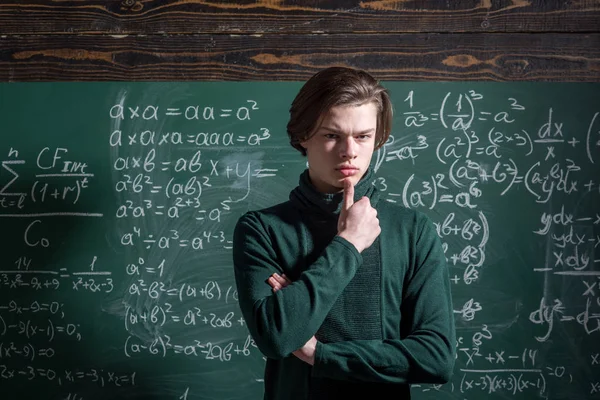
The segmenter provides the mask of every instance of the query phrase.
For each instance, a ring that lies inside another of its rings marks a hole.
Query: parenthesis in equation
[[[444,115],[444,111],[445,105],[447,100],[451,94],[451,92],[448,92],[444,98],[441,104],[440,111],[440,121],[441,121],[443,126],[447,129],[448,127],[446,123],[445,122]]]
[[[166,357],[166,347],[164,341],[163,341],[161,336],[158,337],[158,338],[161,344],[163,351],[163,357]]]
[[[435,178],[432,174],[431,178],[432,178],[433,197],[432,203],[430,207],[430,209],[433,209],[435,207],[437,200],[437,187],[435,179]]]
[[[182,296],[185,285],[185,283],[183,283],[179,292],[179,298],[180,302],[183,302]]]
[[[25,327],[26,336],[29,340],[30,336],[29,338],[29,332],[30,320],[28,320]]]
[[[489,226],[486,218],[482,211],[479,211],[479,216],[482,223],[483,231],[482,238],[481,242],[478,247],[481,249],[483,249],[487,243],[489,239]]]
[[[40,181],[36,180],[33,185],[32,187],[31,194],[32,200],[35,204],[36,201],[35,196],[35,190],[39,182]]]
[[[172,177],[169,181],[165,188],[165,194],[168,199],[170,199],[169,191],[173,180],[176,178]]]
[[[129,306],[128,305],[126,309],[125,320],[125,329],[128,333],[128,318],[131,311],[131,307]]]
[[[164,326],[166,322],[166,314],[163,308],[162,307],[158,308],[160,309],[163,316],[163,322],[162,320],[161,326]]]
[[[519,377],[515,379],[516,383],[515,387],[513,391],[513,395],[516,395],[517,390],[520,391],[521,391],[521,386],[522,374],[519,374]]]
[[[442,159],[440,155],[440,149],[442,145],[446,138],[445,137],[441,139],[436,148],[436,156],[438,159],[442,164],[446,164],[447,163],[443,160]]]
[[[599,112],[596,112],[592,118],[592,119],[589,126],[587,134],[586,147],[588,158],[589,158],[591,163],[593,164],[594,162],[591,151],[590,142],[592,129],[595,121],[599,114]]]
[[[48,330],[51,332],[49,342],[52,342],[54,337],[54,331],[55,333],[54,327],[51,320],[49,319],[48,318],[49,324]]]
[[[466,375],[467,374],[463,374],[463,376],[461,380],[460,387],[460,392],[463,393],[464,393],[464,389],[463,388],[464,382]]]
[[[455,164],[461,159],[456,159],[451,165],[449,171],[449,178],[452,183],[459,188],[464,187],[464,184],[458,182],[454,176],[454,168]]]
[[[513,178],[512,178],[511,182],[500,195],[501,196],[502,196],[511,188],[515,181],[518,175],[518,168],[514,161],[512,158],[509,158],[509,162],[511,162],[513,166],[514,170]]]
[[[525,180],[525,185],[528,191],[535,196],[538,201],[540,199],[540,195],[539,195],[530,187],[529,182],[529,175],[534,168],[540,165],[540,162],[538,161],[530,167],[525,176],[524,182]]]
[[[485,256],[484,249],[481,247],[480,246],[477,250],[479,251],[479,261],[475,264],[470,263],[469,266],[475,268],[481,267],[485,261]]]
[[[2,322],[3,329],[2,330],[2,335],[0,335],[1,336],[2,336],[6,335],[7,329],[7,325],[5,321],[4,320],[0,314],[0,322]]]
[[[470,158],[470,155],[472,147],[472,142],[466,128],[462,130],[463,131],[466,137],[468,145],[468,149],[465,158],[468,159]],[[473,131],[472,131],[473,133],[475,132]]]
[[[215,280],[215,285],[217,289],[218,292],[218,296],[217,300],[220,300],[221,299],[221,295],[222,295],[219,283],[216,281]]]
[[[77,178],[76,183],[77,191],[77,195],[73,203],[73,204],[77,203],[78,200],[80,196],[81,190],[81,186],[79,181]]]
[[[126,357],[130,358],[131,356],[128,352],[127,347],[128,349],[128,343],[132,336],[130,335],[129,334],[125,342],[124,347],[124,352],[126,356]]]
[[[529,141],[530,145],[530,152],[525,155],[528,156],[533,153],[533,141],[532,141],[530,136],[526,130],[522,129],[522,131],[527,137]]]
[[[27,345],[31,350],[31,358],[32,356],[31,360],[33,363],[35,356],[35,350],[33,346],[29,343]]]
[[[540,375],[542,379],[542,386],[540,390],[540,395],[544,395],[542,394],[545,393],[546,389],[546,383],[545,378],[542,372],[540,372]]]
[[[406,208],[410,208],[407,199],[407,192],[410,184],[414,178],[414,174],[412,174],[407,180],[405,183],[402,194],[402,197],[403,203]]]
[[[473,118],[475,118],[475,108],[471,99],[468,94],[464,94],[465,98],[469,104],[469,105],[471,108],[471,118],[467,124],[462,126],[462,129],[465,131],[470,128],[472,123],[473,123]]]

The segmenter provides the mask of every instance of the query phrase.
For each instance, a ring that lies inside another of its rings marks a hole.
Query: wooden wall
[[[332,65],[345,65],[368,69],[382,79],[405,80],[582,81],[600,82],[600,0],[460,0],[381,0],[377,1],[305,0],[126,0],[118,1],[79,0],[31,1],[4,0],[0,5],[0,81],[163,80],[303,80],[321,68]]]

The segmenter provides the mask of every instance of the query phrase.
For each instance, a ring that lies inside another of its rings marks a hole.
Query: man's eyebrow
[[[322,126],[321,129],[324,129],[334,133],[339,133],[343,134],[344,132],[338,129]],[[364,130],[359,132],[356,132],[355,135],[361,135],[369,133],[371,133],[376,130],[375,128],[371,128],[371,129]]]

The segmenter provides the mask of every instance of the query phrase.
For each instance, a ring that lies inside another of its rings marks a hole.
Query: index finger
[[[344,193],[342,209],[344,211],[348,211],[351,206],[353,205],[354,201],[354,188],[350,180],[351,179],[345,179],[344,182]]]

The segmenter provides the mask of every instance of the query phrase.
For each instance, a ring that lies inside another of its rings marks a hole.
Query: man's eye
[[[325,134],[325,136],[324,134],[325,138],[330,139],[336,139],[337,137],[337,135],[333,134]]]

